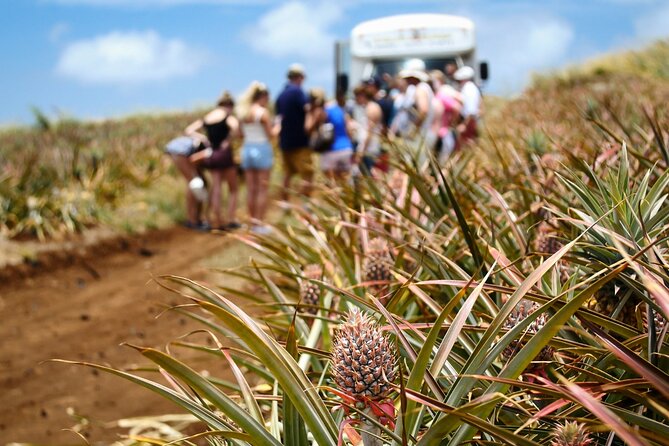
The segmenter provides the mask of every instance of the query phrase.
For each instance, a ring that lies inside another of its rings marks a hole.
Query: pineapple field
[[[212,243],[202,235],[181,241],[185,246],[208,245],[201,258],[219,257],[203,263],[192,255],[180,262],[163,239],[154,250],[161,268],[140,274],[136,263],[127,264],[125,282],[137,277],[152,278],[151,299],[163,301],[147,309],[137,284],[107,312],[96,313],[96,347],[114,342],[129,343],[111,357],[76,350],[91,347],[85,343],[34,369],[41,384],[57,375],[74,384],[58,388],[99,403],[72,413],[70,424],[57,426],[46,416],[28,423],[18,417],[3,424],[0,434],[21,423],[24,435],[47,424],[52,431],[71,427],[69,443],[110,444],[104,430],[113,430],[119,444],[304,445],[625,445],[669,445],[669,204],[669,42],[659,42],[646,50],[613,56],[537,78],[520,97],[488,104],[483,136],[474,144],[454,154],[445,166],[416,164],[401,142],[392,145],[392,172],[380,180],[361,177],[347,184],[324,184],[309,203],[286,203],[269,236],[240,232]],[[66,219],[45,204],[42,210],[55,218],[38,230],[30,217],[34,202],[11,207],[17,218],[4,226],[7,234],[30,232],[40,237],[72,230]],[[155,331],[156,336],[123,335],[103,321],[121,312],[126,312],[136,330]],[[158,170],[156,159],[133,167],[131,177],[148,179]],[[74,306],[92,298],[107,302],[109,290],[96,285],[82,301],[72,292]],[[13,306],[29,293],[18,287],[0,309],[7,320]],[[96,177],[90,170],[84,175],[72,170],[63,185]],[[87,153],[70,157],[63,165],[81,165],[76,159],[92,160]],[[18,322],[2,330],[29,330]],[[162,316],[150,321],[136,311]]]

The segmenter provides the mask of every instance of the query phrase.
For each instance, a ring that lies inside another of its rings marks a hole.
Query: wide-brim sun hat
[[[470,80],[474,78],[475,74],[474,69],[468,66],[464,66],[460,68],[453,74],[453,78],[458,81]]]
[[[411,78],[415,78],[423,82],[427,82],[429,79],[428,75],[425,72],[417,70],[408,69],[404,69],[399,72],[399,77],[404,79]]]
[[[425,64],[423,60],[419,59],[411,59],[405,62],[403,69],[399,73],[399,77],[406,79],[407,78],[415,78],[423,82],[427,82],[429,79],[429,77],[425,71]]]

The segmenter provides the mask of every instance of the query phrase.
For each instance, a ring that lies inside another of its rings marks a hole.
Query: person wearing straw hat
[[[454,73],[454,77],[460,84],[460,91],[463,102],[461,113],[464,121],[457,126],[459,144],[466,144],[467,142],[475,140],[478,136],[478,121],[480,113],[481,99],[481,94],[479,88],[474,82],[475,73],[472,67],[467,66],[463,66]]]
[[[287,201],[291,179],[295,174],[299,175],[305,182],[301,192],[306,196],[310,195],[311,183],[314,172],[312,156],[312,150],[309,146],[308,136],[305,130],[305,121],[308,104],[308,99],[302,87],[306,74],[301,64],[292,64],[287,73],[288,82],[276,101],[276,114],[280,126],[279,137],[279,143],[283,159],[284,169],[284,176],[282,198]]]
[[[399,73],[399,77],[405,80],[408,85],[402,107],[408,111],[412,125],[404,135],[420,166],[427,160],[428,148],[434,147],[436,135],[432,134],[431,127],[434,112],[432,103],[433,95],[432,89],[428,83],[429,78],[425,71],[425,63],[419,59],[412,59],[407,61],[404,68]]]

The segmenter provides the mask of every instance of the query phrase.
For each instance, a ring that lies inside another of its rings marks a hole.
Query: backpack
[[[314,151],[318,153],[322,153],[330,151],[334,142],[334,125],[329,122],[325,122],[320,124],[317,130],[313,136],[311,145]]]

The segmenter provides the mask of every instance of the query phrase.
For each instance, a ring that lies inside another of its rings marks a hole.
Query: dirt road
[[[150,278],[164,274],[176,274],[199,280],[206,280],[212,266],[224,266],[228,257],[234,256],[233,262],[240,262],[240,246],[227,236],[197,233],[178,228],[147,235],[113,254],[88,257],[87,262],[75,261],[73,265],[32,277],[0,285],[0,439],[0,445],[13,442],[25,442],[54,445],[83,443],[73,433],[61,431],[76,424],[66,412],[69,407],[91,419],[92,425],[88,432],[90,442],[107,444],[116,439],[119,432],[102,428],[102,423],[126,417],[179,412],[176,407],[149,392],[118,378],[86,368],[43,361],[58,358],[106,363],[119,367],[145,363],[140,355],[130,348],[118,345],[123,342],[147,346],[163,346],[166,342],[200,327],[184,317],[170,312],[155,319],[164,304],[184,303],[179,297],[158,287]]]

